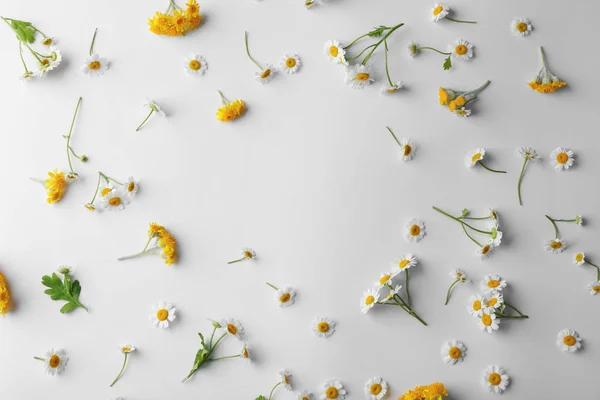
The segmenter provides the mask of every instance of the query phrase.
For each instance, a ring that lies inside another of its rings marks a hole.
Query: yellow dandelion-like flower
[[[445,387],[443,383],[436,382],[431,384],[424,390],[428,400],[442,400],[442,397],[447,397],[448,395],[447,389]]]
[[[223,95],[220,91],[218,92],[221,97],[222,102],[222,106],[218,109],[216,115],[218,120],[224,122],[230,122],[242,116],[245,112],[247,108],[243,100],[237,98],[234,102],[229,102]]]
[[[165,228],[161,225],[155,222],[151,222],[150,225],[148,232],[148,236],[155,236],[156,234],[160,234],[165,231]]]
[[[57,168],[53,171],[48,172],[49,177],[44,181],[47,191],[64,191],[67,185],[67,183],[64,172],[60,172]]]
[[[11,305],[11,298],[6,279],[4,275],[0,272],[0,315],[5,316],[6,313],[10,311]]]
[[[183,36],[188,29],[188,19],[183,11],[176,10],[174,13],[173,17],[172,17],[177,34]]]
[[[540,47],[540,52],[542,63],[542,68],[534,78],[528,84],[531,89],[536,91],[540,93],[552,93],[563,87],[567,85],[567,83],[563,81],[557,76],[550,71],[547,66],[545,54],[542,47]]]
[[[168,8],[165,13],[156,12],[154,17],[148,19],[149,29],[152,33],[159,35],[174,36],[183,36],[188,32],[197,29],[202,19],[200,12],[200,8],[196,0],[189,0],[185,10],[178,6],[171,0]]]

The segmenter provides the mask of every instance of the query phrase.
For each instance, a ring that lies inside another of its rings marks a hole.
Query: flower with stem
[[[415,153],[417,148],[410,139],[405,139],[399,140],[390,127],[385,127],[390,133],[395,141],[399,146],[401,151],[400,155],[402,161],[409,161],[413,159]]]
[[[539,47],[542,64],[542,67],[538,73],[528,84],[532,90],[534,90],[540,93],[552,93],[567,85],[567,83],[563,81],[557,76],[552,73],[548,68],[545,54],[543,48]]]
[[[522,156],[524,160],[523,164],[518,181],[517,185],[518,199],[519,205],[522,205],[521,192],[521,185],[524,175],[527,164],[531,161],[539,161],[538,153],[532,147],[526,146],[521,146],[517,148],[517,153]]]
[[[448,46],[448,51],[445,52],[435,48],[427,46],[421,46],[414,42],[409,42],[409,54],[413,57],[420,53],[421,51],[426,50],[433,51],[439,54],[446,56],[444,60],[443,67],[444,70],[450,70],[452,67],[452,58],[459,60],[466,61],[470,60],[474,54],[474,46],[469,42],[462,39],[458,39]]]
[[[388,54],[389,51],[387,41],[388,40],[384,41],[385,67],[386,75],[388,84],[383,86],[380,90],[380,94],[389,94],[398,92],[402,88],[404,87],[404,82],[400,80],[401,81],[392,81],[389,71]]]
[[[140,124],[136,129],[136,132],[140,130],[146,123],[153,114],[155,113],[161,116],[166,116],[166,114],[156,102],[152,100],[148,99],[146,99],[146,100],[141,107],[146,108],[150,110],[147,116],[146,117]]]
[[[139,188],[138,182],[131,176],[126,182],[123,182],[113,178],[98,170],[98,178],[96,187],[92,198],[88,203],[84,204],[85,208],[91,211],[95,211],[97,209],[94,203],[99,194],[102,206],[110,211],[121,211],[125,209],[125,205],[129,203],[132,197],[136,195]],[[101,189],[101,183],[104,182],[106,186]],[[119,187],[115,189],[114,184]]]
[[[235,101],[231,102],[226,99],[219,89],[218,93],[221,99],[222,105],[217,111],[216,115],[218,120],[224,122],[230,122],[242,116],[245,112],[247,108],[243,100],[237,98]]]
[[[251,55],[249,51],[248,40],[248,33],[246,30],[244,33],[245,39],[245,43],[246,53],[249,59],[259,68],[260,72],[255,73],[255,80],[263,84],[270,82],[273,78],[274,74],[276,73],[276,69],[272,67],[272,66],[268,64],[263,68]]]
[[[557,222],[562,223],[574,223],[580,226],[583,222],[583,218],[578,214],[575,218],[569,219],[557,219],[553,218],[548,215],[544,215],[551,223],[554,229],[555,239],[546,242],[544,246],[546,250],[550,251],[555,254],[558,254],[562,252],[566,249],[566,243],[560,239],[559,228],[558,230]]]
[[[490,168],[482,162],[486,153],[486,150],[482,148],[478,148],[468,152],[466,158],[466,163],[467,167],[471,168],[477,165],[481,166],[485,169],[491,172],[496,173],[506,173],[506,171],[500,170],[495,170]]]
[[[121,347],[121,352],[124,356],[124,360],[120,371],[117,376],[114,380],[110,385],[112,388],[115,384],[117,382],[124,372],[127,365],[128,357],[129,355],[137,349],[133,346],[129,344],[128,344],[126,345]]]
[[[140,252],[126,256],[120,257],[116,260],[121,261],[134,258],[140,256],[149,254],[160,255],[165,260],[165,264],[169,265],[169,266],[176,262],[178,258],[178,254],[176,248],[176,240],[172,234],[163,226],[154,222],[150,224],[148,232],[148,239],[145,246]]]
[[[445,305],[447,305],[449,301],[451,294],[452,290],[456,284],[461,283],[466,283],[470,281],[468,277],[468,275],[464,270],[460,269],[454,269],[450,274],[450,276],[455,279],[454,280],[448,289],[447,292],[445,303]]]
[[[490,82],[489,80],[479,87],[471,91],[460,91],[448,88],[439,87],[438,91],[439,101],[440,105],[447,107],[449,111],[459,116],[467,116],[471,115],[471,110],[466,109],[465,106],[476,100],[481,92],[489,86]]]
[[[267,285],[276,291],[274,296],[275,300],[279,306],[279,307],[283,308],[291,306],[295,303],[296,294],[296,290],[292,287],[288,285],[279,288],[267,282],[266,281],[266,285]]]
[[[450,7],[443,5],[439,4],[435,4],[432,10],[432,20],[434,23],[443,20],[443,19],[458,23],[476,24],[476,21],[471,21],[459,20],[452,18],[448,16],[451,11]]]
[[[273,386],[268,397],[261,395],[257,396],[254,400],[271,400],[277,388],[283,385],[286,390],[291,391],[292,389],[291,383],[291,379],[290,379],[292,375],[286,369],[279,371],[279,379],[277,383]]]
[[[203,18],[200,14],[200,8],[196,0],[189,0],[184,9],[176,4],[174,0],[169,0],[169,5],[164,13],[156,12],[154,16],[148,20],[149,30],[156,35],[181,36],[198,28]]]
[[[85,63],[82,67],[82,71],[86,74],[93,76],[99,76],[104,74],[110,67],[107,58],[101,58],[98,53],[94,53],[93,49],[96,38],[97,33],[97,29],[95,29],[89,51],[89,56]]]
[[[60,375],[65,369],[68,363],[69,359],[67,354],[64,350],[56,349],[50,349],[43,358],[41,357],[34,357],[34,359],[40,361],[44,362],[45,371],[48,375],[53,376]]]
[[[232,264],[246,260],[248,260],[252,261],[256,260],[256,253],[253,249],[249,248],[243,248],[241,252],[242,256],[241,258],[233,260],[228,262],[228,264]]]
[[[580,252],[575,255],[574,260],[574,264],[579,266],[585,264],[587,264],[597,269],[596,280],[596,281],[600,281],[600,266],[597,266],[599,265],[593,263],[587,259],[585,253],[581,252]]]

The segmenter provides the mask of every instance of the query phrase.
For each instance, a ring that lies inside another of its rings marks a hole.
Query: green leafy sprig
[[[367,53],[361,62],[362,65],[366,65],[369,60],[378,47],[384,42],[387,48],[387,40],[392,33],[396,30],[404,25],[404,23],[400,23],[400,24],[390,27],[382,25],[376,27],[371,31],[358,37],[348,45],[343,48],[344,50],[348,50],[360,40],[366,37],[377,38],[381,38],[379,41],[366,47],[355,56],[346,58],[347,61],[351,61],[360,58],[366,51]]]
[[[42,277],[42,284],[48,288],[44,293],[50,296],[51,299],[56,301],[60,300],[67,301],[59,311],[64,314],[68,313],[79,307],[89,311],[79,300],[79,298],[81,291],[81,286],[78,280],[73,280],[69,270],[68,269],[64,269],[59,272],[65,277],[63,281],[55,272],[50,276],[46,275]]]

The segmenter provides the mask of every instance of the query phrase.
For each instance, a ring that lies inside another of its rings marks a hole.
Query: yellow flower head
[[[49,179],[48,177],[45,181],[47,191],[64,191],[67,185],[67,183],[64,172],[59,172],[57,168],[53,171],[48,172]]]
[[[244,114],[246,110],[246,105],[241,99],[237,99],[233,102],[226,102],[223,106],[218,109],[216,114],[218,120],[225,122],[230,122],[238,118]]]
[[[448,105],[449,102],[455,99],[455,94],[452,90],[443,88],[440,87],[438,91],[440,105]]]
[[[159,223],[152,222],[150,225],[148,232],[148,235],[151,236],[159,235],[165,232],[165,228],[161,225],[157,224]]]
[[[200,8],[196,0],[189,0],[185,10],[177,6],[171,6],[169,11],[164,14],[157,11],[152,19],[151,17],[148,22],[150,31],[155,34],[159,35],[174,36],[183,36],[188,32],[197,29],[203,17],[200,14]]]
[[[545,54],[542,48],[540,46],[540,51],[542,62],[542,67],[534,79],[528,83],[529,87],[534,90],[540,93],[550,93],[554,92],[563,87],[567,85],[567,83],[563,81],[557,76],[552,73],[548,68],[546,62]]]
[[[10,311],[11,305],[11,299],[10,294],[5,276],[0,272],[0,315],[5,316],[5,313]]]
[[[447,389],[445,387],[443,383],[436,382],[431,384],[430,384],[425,391],[428,400],[442,400],[442,397],[447,397],[448,395]]]

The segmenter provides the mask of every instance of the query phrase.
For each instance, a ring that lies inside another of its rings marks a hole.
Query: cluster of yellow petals
[[[0,315],[5,316],[6,312],[10,311],[11,305],[11,299],[9,291],[7,282],[5,276],[0,272]]]
[[[466,101],[464,97],[463,96],[459,96],[455,99],[450,101],[448,105],[449,110],[452,112],[458,108],[464,106],[466,103]]]
[[[197,29],[201,23],[202,17],[200,14],[200,8],[196,0],[189,0],[185,10],[181,9],[176,9],[166,14],[160,12],[156,12],[153,18],[149,18],[148,22],[150,31],[155,34],[159,35],[176,36],[183,36],[188,32]]]
[[[440,87],[438,91],[440,105],[447,105],[450,100],[449,95],[449,94],[445,89]]]
[[[566,82],[562,81],[557,81],[549,83],[539,83],[534,80],[535,81],[532,81],[528,84],[532,90],[534,90],[540,93],[551,93],[565,86],[566,86]]]
[[[398,400],[442,400],[442,398],[448,396],[448,392],[443,383],[436,382],[426,386],[418,386],[411,390],[408,390],[405,394],[401,396]]]
[[[163,226],[154,222],[150,224],[148,232],[150,238],[158,237],[158,244],[161,248],[162,252],[161,257],[165,260],[165,264],[171,265],[177,261],[177,257],[176,246],[177,242],[173,235],[169,232]]]
[[[47,202],[50,204],[56,203],[61,200],[68,184],[64,172],[59,172],[57,168],[53,171],[47,173],[49,177],[44,181],[47,193]]]
[[[217,111],[216,115],[218,120],[225,122],[230,122],[238,118],[244,114],[246,110],[246,106],[243,100],[237,99],[232,102],[227,102],[221,107]]]

